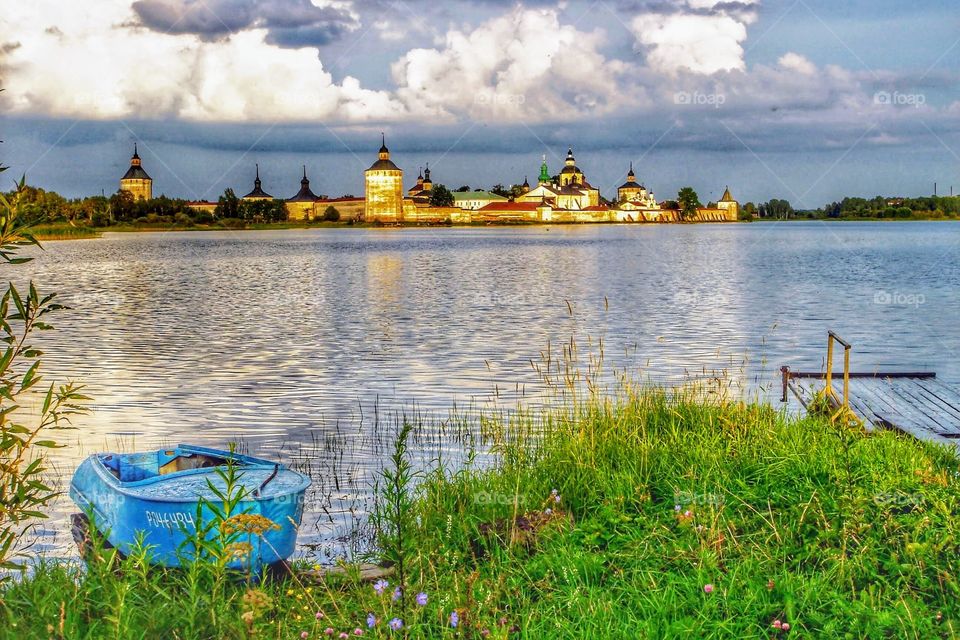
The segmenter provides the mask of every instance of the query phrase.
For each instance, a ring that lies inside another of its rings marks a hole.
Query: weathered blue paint
[[[175,448],[144,453],[124,454],[97,454],[86,459],[76,470],[70,485],[70,496],[81,509],[92,516],[94,526],[118,549],[127,552],[141,532],[151,549],[154,563],[178,567],[182,559],[191,557],[190,550],[184,547],[185,540],[195,532],[201,499],[215,507],[223,505],[210,486],[224,491],[224,481],[217,473],[231,459],[237,465],[241,484],[246,492],[238,512],[264,516],[280,526],[280,530],[271,530],[261,538],[255,536],[242,540],[253,544],[253,551],[249,557],[234,563],[233,567],[250,566],[255,568],[289,558],[295,549],[298,528],[302,518],[305,492],[310,484],[309,478],[282,465],[266,460],[224,451],[189,445],[179,445]],[[212,522],[214,515],[209,505],[200,509],[200,518],[205,522]],[[210,467],[184,468],[203,462]]]

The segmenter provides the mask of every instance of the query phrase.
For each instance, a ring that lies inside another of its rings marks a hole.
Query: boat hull
[[[195,539],[198,526],[218,522],[214,509],[223,510],[223,504],[209,489],[208,482],[223,485],[216,469],[201,469],[150,479],[122,482],[103,465],[101,456],[91,456],[80,465],[71,481],[70,497],[92,520],[92,525],[112,545],[127,555],[136,547],[140,538],[149,549],[152,563],[175,567],[196,557],[196,550],[190,541]],[[261,534],[241,533],[232,538],[234,542],[248,543],[252,548],[249,553],[229,563],[233,567],[254,569],[288,559],[295,551],[298,529],[303,515],[304,499],[309,480],[300,474],[262,460],[243,458],[248,464],[237,469],[247,497],[232,512],[265,517],[277,526]],[[218,539],[219,532],[215,526],[208,534],[209,539]],[[266,481],[265,490],[255,493],[254,487],[258,488]]]

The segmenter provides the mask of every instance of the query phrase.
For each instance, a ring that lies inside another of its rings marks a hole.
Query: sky
[[[542,158],[557,172],[570,146],[588,180],[612,198],[632,162],[639,178],[659,199],[673,198],[681,186],[694,186],[704,202],[718,198],[726,185],[741,202],[784,198],[799,208],[815,208],[847,195],[916,196],[960,190],[960,15],[949,1],[851,0],[86,0],[0,0],[0,162],[11,167],[0,180],[26,174],[28,182],[72,197],[115,192],[136,143],[157,195],[213,200],[229,186],[242,195],[251,189],[256,162],[266,191],[284,199],[297,193],[304,164],[316,194],[363,195],[363,171],[376,159],[381,132],[411,186],[419,169],[429,163],[435,183],[481,188],[536,179]]]

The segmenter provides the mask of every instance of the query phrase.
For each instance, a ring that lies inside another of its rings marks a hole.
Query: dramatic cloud
[[[66,4],[53,0],[38,0],[9,6],[0,17],[0,28],[5,33],[18,33],[19,47],[4,48],[0,63],[7,89],[0,98],[13,111],[83,118],[169,117],[202,120],[303,120],[362,121],[368,119],[390,119],[404,111],[386,92],[364,90],[351,76],[336,84],[312,48],[288,49],[270,46],[268,29],[250,29],[213,42],[191,34],[164,34],[128,26],[133,17],[129,2],[122,0],[101,1],[94,13],[80,3]],[[69,25],[69,29],[51,32],[56,23]]]
[[[645,52],[648,66],[657,71],[672,74],[683,70],[701,74],[710,74],[720,71],[745,70],[743,43],[747,37],[747,26],[755,21],[758,1],[726,2],[719,0],[687,0],[670,4],[655,5],[639,11],[630,24],[639,49]]]
[[[290,47],[325,45],[360,27],[359,20],[349,1],[333,0],[136,0],[132,6],[143,25],[158,32],[169,34],[195,34],[208,39],[220,37],[246,29],[263,28],[268,30],[267,42]]]
[[[463,116],[483,120],[498,119],[515,120],[530,118],[537,120],[565,118],[586,114],[600,115],[613,110],[621,103],[623,94],[617,84],[629,67],[626,62],[607,60],[598,50],[604,41],[603,32],[583,32],[572,26],[561,24],[556,10],[532,10],[518,7],[506,15],[490,20],[471,31],[452,30],[447,32],[443,49],[414,49],[392,66],[393,76],[398,86],[397,95],[416,114],[440,118]],[[642,101],[635,94],[632,98],[639,105]]]

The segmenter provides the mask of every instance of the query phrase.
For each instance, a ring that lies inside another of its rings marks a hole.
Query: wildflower
[[[772,626],[777,629],[781,629],[782,627],[782,623],[779,619],[775,619],[772,625]]]
[[[490,633],[489,629],[483,629],[481,632],[481,636],[486,637],[490,635]]]
[[[228,535],[240,532],[261,536],[268,531],[281,529],[280,525],[263,516],[254,514],[237,514],[223,521],[220,528],[222,533]]]
[[[244,558],[253,551],[253,547],[250,543],[244,542],[230,543],[224,547],[224,553],[227,558],[239,560]]]
[[[785,622],[784,622],[781,627],[783,631],[789,631],[790,627],[790,624]]]
[[[675,512],[680,512],[682,507],[678,504],[675,504],[674,508]]]
[[[427,605],[428,599],[428,595],[424,592],[419,592],[416,597],[416,603],[422,607]]]
[[[544,511],[545,516],[546,515],[551,515],[552,513],[552,509],[548,508]]]
[[[556,495],[555,497],[554,495],[554,502],[559,504],[561,501],[561,497],[560,495]]]
[[[377,620],[373,613],[369,613],[367,617],[366,621],[368,628],[372,628],[377,624]]]
[[[452,611],[449,618],[450,626],[453,628],[457,628],[459,621],[459,616],[457,611]]]
[[[399,600],[402,596],[402,591],[400,587],[399,586],[395,588],[395,589],[392,596],[392,600],[395,601]]]
[[[335,632],[336,631],[332,628],[328,627],[324,630],[324,635],[332,636]]]
[[[768,579],[767,588],[769,590],[773,590],[775,586],[775,584],[774,580],[770,579],[769,581]]]
[[[301,639],[303,640],[307,640],[308,636],[309,638],[309,633],[306,631],[302,631],[300,635]]]
[[[558,494],[558,490],[557,489],[553,489],[551,492],[551,496],[555,498]]]
[[[363,630],[359,628],[355,628],[353,633],[355,637],[356,636],[361,636],[365,633],[364,632]]]
[[[692,512],[690,510],[686,510],[683,515],[688,518],[692,516]]]
[[[384,591],[390,585],[387,581],[383,579],[379,579],[373,586],[374,589],[378,595],[383,595]]]
[[[349,634],[345,632],[341,632],[338,636],[341,640],[345,640],[349,638]]]
[[[316,613],[316,619],[319,620],[323,619],[325,617],[323,613],[319,611],[317,612]]]
[[[705,584],[703,588],[705,593],[712,593],[715,587],[711,584]]]
[[[397,618],[390,619],[389,626],[394,630],[399,630],[403,627],[403,623],[401,619]]]

